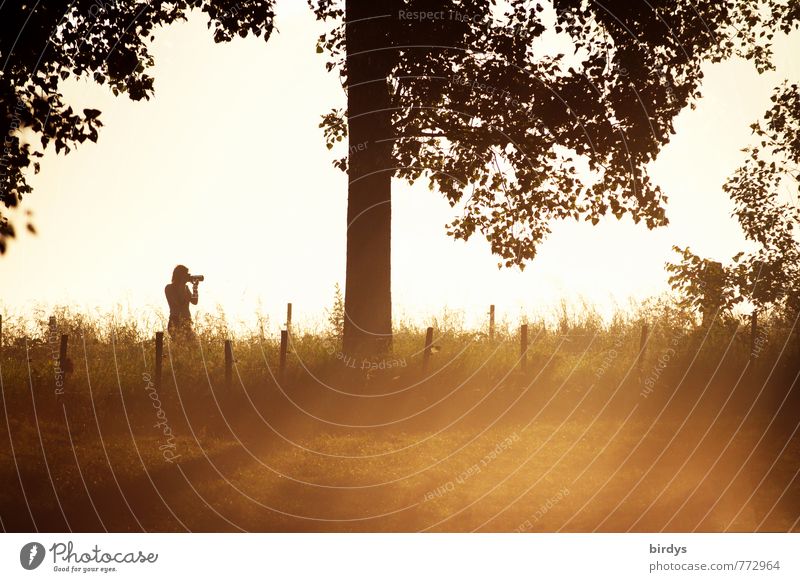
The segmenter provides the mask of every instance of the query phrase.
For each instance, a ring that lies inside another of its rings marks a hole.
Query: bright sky
[[[215,45],[202,17],[161,30],[154,41],[156,96],[150,102],[133,103],[91,83],[65,83],[64,92],[77,107],[92,106],[103,111],[99,144],[85,144],[67,157],[47,153],[24,208],[32,210],[39,235],[21,234],[1,260],[2,310],[18,313],[40,306],[69,305],[85,310],[122,306],[144,316],[166,308],[163,291],[177,262],[207,277],[201,288],[201,310],[214,311],[219,304],[232,320],[252,321],[259,306],[276,330],[289,300],[294,304],[296,322],[317,321],[332,302],[334,282],[345,282],[346,175],[333,167],[318,124],[320,115],[346,102],[336,75],[325,71],[323,57],[315,53],[315,41],[322,29],[304,3],[284,0],[277,7],[279,33],[266,42],[252,38]],[[396,316],[422,323],[445,310],[464,310],[467,322],[479,321],[493,302],[500,313],[514,320],[522,313],[551,313],[562,297],[576,304],[582,297],[603,312],[667,290],[664,262],[673,259],[672,244],[689,245],[697,253],[727,261],[744,243],[721,185],[740,162],[751,132],[747,127],[767,110],[771,89],[784,78],[800,79],[800,35],[779,39],[776,48],[777,72],[760,75],[746,62],[729,62],[707,67],[702,100],[695,111],[685,111],[678,120],[677,134],[652,167],[652,176],[669,197],[670,227],[654,231],[612,218],[596,226],[560,222],[526,271],[499,269],[484,240],[454,241],[444,234],[452,212],[443,198],[422,184],[394,183],[393,294]]]

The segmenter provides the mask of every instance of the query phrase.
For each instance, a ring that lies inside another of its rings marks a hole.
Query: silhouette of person
[[[177,339],[193,339],[195,335],[193,330],[191,316],[189,308],[190,303],[197,306],[198,300],[198,281],[192,278],[187,267],[183,265],[177,265],[173,271],[172,282],[165,287],[165,293],[170,311],[168,329],[170,336]],[[192,285],[191,292],[187,285],[190,281]]]

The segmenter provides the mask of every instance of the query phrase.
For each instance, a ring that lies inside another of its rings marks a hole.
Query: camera
[[[189,278],[189,282],[193,283],[191,284],[196,284],[205,280],[203,275],[199,275],[191,276],[190,274]]]

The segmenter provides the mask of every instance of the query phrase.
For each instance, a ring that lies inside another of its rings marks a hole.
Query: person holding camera
[[[165,293],[170,311],[168,329],[170,336],[176,339],[193,339],[195,335],[192,328],[192,323],[189,305],[198,305],[198,283],[204,280],[204,276],[192,276],[185,265],[177,265],[173,271],[172,282],[165,287]],[[187,284],[192,283],[192,288],[190,292]]]

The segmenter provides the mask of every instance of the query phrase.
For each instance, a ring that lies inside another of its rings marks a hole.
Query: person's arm
[[[195,282],[192,285],[192,293],[191,291],[190,301],[193,305],[197,305],[198,301],[198,284],[199,283]]]

